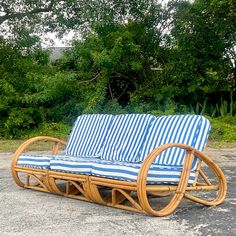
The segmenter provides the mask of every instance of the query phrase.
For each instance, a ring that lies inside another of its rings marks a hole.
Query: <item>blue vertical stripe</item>
[[[152,122],[155,118],[151,115],[141,114],[127,114],[123,115],[119,115],[115,116],[112,122],[111,127],[109,130],[102,149],[101,158],[105,160],[125,161],[130,162],[138,162],[140,158],[141,148],[143,147],[143,143],[145,139],[150,126]]]
[[[140,161],[143,161],[145,158],[151,151],[160,146],[167,143],[179,143],[188,145],[194,147],[199,150],[203,151],[207,140],[210,129],[210,124],[208,120],[202,116],[198,115],[175,115],[173,116],[164,116],[156,117],[151,126],[147,135],[141,154]],[[183,164],[186,153],[185,149],[175,148],[171,148],[162,152],[156,159],[153,163],[164,165],[169,165],[182,166]],[[193,164],[196,168],[197,162],[197,158],[195,158]]]
[[[94,114],[92,115],[83,115],[78,117],[72,130],[71,134],[69,138],[68,143],[66,150],[66,155],[77,156],[82,156],[89,157],[100,156],[101,149],[105,138],[109,128],[114,116],[112,115],[102,115]]]

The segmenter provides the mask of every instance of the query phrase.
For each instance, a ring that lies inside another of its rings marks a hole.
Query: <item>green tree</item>
[[[232,98],[232,92],[235,91],[235,64],[236,26],[235,1],[209,1],[197,0],[192,3],[186,2],[182,2],[177,5],[176,14],[174,18],[174,26],[172,33],[174,40],[172,51],[169,63],[166,68],[166,72],[169,77],[169,82],[181,89],[177,89],[176,98],[183,102],[188,98],[187,101],[194,103],[198,101],[202,102],[207,97],[215,96],[219,97],[230,93]]]
[[[27,130],[37,128],[44,122],[51,122],[61,120],[71,116],[73,109],[71,109],[70,105],[73,101],[71,98],[75,97],[76,90],[73,88],[74,78],[73,74],[63,74],[57,71],[52,67],[48,65],[48,57],[47,53],[40,50],[39,49],[30,54],[22,55],[22,52],[11,44],[1,41],[0,54],[0,136],[15,137],[19,137]]]
[[[158,91],[156,87],[156,93],[150,96],[145,96],[149,94],[145,90],[154,90],[152,81],[158,81],[158,74],[156,70],[163,64],[166,51],[167,50],[160,45],[165,43],[166,36],[164,32],[166,22],[168,14],[164,14],[166,10],[156,3],[149,7],[149,12],[144,12],[132,21],[133,17],[127,18],[125,23],[117,23],[113,21],[107,21],[99,23],[94,23],[85,40],[75,42],[72,50],[61,63],[60,69],[73,71],[77,73],[78,87],[85,90],[80,93],[85,95],[84,101],[88,101],[85,111],[102,111],[101,107],[108,101],[117,102],[123,107],[127,106],[130,101],[135,99],[144,102],[151,97],[157,97]]]
[[[0,35],[6,37],[13,42],[17,42],[22,47],[31,47],[39,41],[39,35],[49,32],[56,32],[60,35],[62,35],[69,30],[73,30],[79,33],[82,37],[93,30],[94,24],[100,23],[103,24],[109,24],[113,23],[118,24],[123,24],[129,19],[133,21],[141,21],[145,15],[154,11],[156,7],[159,8],[159,5],[153,0],[139,0],[135,1],[131,0],[113,0],[109,1],[91,0],[64,0],[60,1],[52,0],[0,0]],[[168,15],[159,11],[156,16],[160,19],[168,18]]]
[[[139,95],[144,86],[154,79],[156,73],[152,69],[162,63],[161,55],[162,51],[160,45],[165,40],[165,30],[169,13],[153,1],[110,1],[106,2],[96,1],[50,1],[40,2],[31,0],[27,1],[7,1],[1,2],[0,26],[3,31],[5,23],[11,33],[11,38],[6,39],[0,38],[1,42],[0,46],[1,54],[0,66],[1,70],[0,85],[1,96],[0,119],[0,135],[15,137],[20,136],[24,130],[37,128],[42,122],[65,120],[75,116],[84,111],[89,112],[94,111],[101,112],[105,106],[109,108],[121,109],[120,105],[124,107],[129,103],[131,96],[139,99]],[[63,33],[67,29],[79,30],[84,39],[75,43],[73,48],[58,66],[49,66],[47,56],[42,51],[37,43],[38,38],[37,34],[53,30]]]

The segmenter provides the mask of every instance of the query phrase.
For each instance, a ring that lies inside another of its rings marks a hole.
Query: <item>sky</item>
[[[56,37],[56,33],[48,33],[44,36],[40,37],[42,38],[42,47],[46,48],[47,47],[51,46],[56,47],[67,47],[71,45],[71,43],[70,43],[74,36],[75,35],[73,31],[70,31],[69,33],[65,35],[62,39],[60,39]],[[48,39],[50,39],[54,41],[54,44],[50,43]]]

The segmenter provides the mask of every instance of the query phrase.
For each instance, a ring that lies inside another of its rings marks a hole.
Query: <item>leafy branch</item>
[[[6,14],[1,16],[0,17],[0,24],[1,24],[7,20],[17,19],[21,19],[26,16],[31,16],[35,14],[44,13],[49,12],[53,10],[53,7],[55,3],[55,0],[51,0],[51,1],[48,6],[41,8],[37,8],[37,7],[31,10],[26,11],[22,12],[12,12],[6,11]]]

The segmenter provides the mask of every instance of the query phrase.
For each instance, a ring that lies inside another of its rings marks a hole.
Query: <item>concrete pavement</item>
[[[181,205],[174,214],[162,218],[139,214],[81,201],[70,199],[55,195],[24,189],[17,186],[12,180],[10,171],[11,153],[0,153],[0,236],[15,235],[83,235],[87,236],[94,235],[108,236],[125,235],[133,235],[137,236],[142,235],[178,235],[230,235],[236,235],[236,148],[232,149],[211,149],[207,148],[207,153],[212,156],[223,170],[227,177],[228,183],[228,195],[226,200],[222,205],[215,207],[205,207],[186,200]]]

